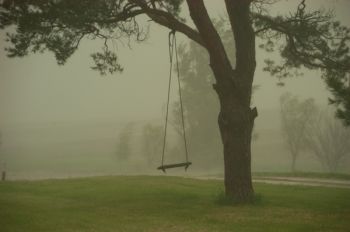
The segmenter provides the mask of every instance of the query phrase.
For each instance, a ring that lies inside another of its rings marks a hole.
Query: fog
[[[0,157],[0,168],[7,171],[8,179],[26,179],[121,174],[162,174],[155,169],[161,160],[161,152],[154,152],[151,163],[143,152],[141,139],[143,126],[150,123],[164,126],[164,121],[169,67],[168,52],[168,30],[151,23],[149,40],[141,43],[133,43],[130,49],[127,45],[119,44],[115,46],[121,63],[124,67],[124,73],[102,76],[88,68],[93,65],[90,55],[102,46],[95,41],[84,40],[78,50],[64,66],[58,66],[52,54],[48,53],[31,55],[23,58],[7,58],[4,48],[8,46],[5,41],[5,31],[0,31],[0,130],[1,134]],[[301,99],[313,98],[320,108],[327,108],[329,94],[319,72],[303,70],[305,76],[287,79],[284,87],[277,86],[277,80],[261,70],[266,53],[258,50],[257,59],[258,64],[254,84],[260,87],[255,92],[253,105],[258,107],[259,114],[255,124],[255,131],[258,135],[252,146],[252,166],[254,172],[290,172],[290,158],[281,135],[279,99],[282,94],[289,92]],[[200,154],[188,154],[193,164],[185,175],[211,174],[221,174],[223,170],[222,153],[220,149],[215,156],[217,160],[208,159]],[[346,0],[332,1],[320,0],[311,2],[310,9],[319,7],[333,9],[338,19],[350,27],[350,2]],[[321,172],[325,171],[314,156],[306,152],[297,159],[297,171],[314,172]],[[116,157],[120,135],[126,125],[133,125],[129,131],[131,154],[123,161]],[[224,14],[223,1],[214,1],[207,0],[206,4],[210,14],[214,18]],[[297,1],[283,1],[272,8],[274,13],[285,12],[295,6]],[[177,152],[167,151],[166,156],[167,161],[183,161],[185,153],[181,149]],[[350,173],[350,158],[349,155],[339,167],[338,172]],[[188,39],[178,33],[179,43],[187,43]],[[172,131],[168,143],[176,141],[176,133]],[[169,174],[184,174],[183,170],[173,170]],[[191,152],[191,139],[187,143]],[[188,18],[185,8],[183,15]],[[215,119],[212,124],[217,124]]]

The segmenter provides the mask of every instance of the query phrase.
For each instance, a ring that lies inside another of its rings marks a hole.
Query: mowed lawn
[[[106,232],[133,231],[137,232],[148,231],[176,232],[187,231],[294,231],[350,231],[350,189],[343,189],[316,187],[286,186],[263,184],[256,184],[255,189],[259,197],[253,205],[225,205],[222,195],[222,181],[195,180],[177,177],[125,176],[118,177],[102,177],[60,180],[0,182],[0,232],[32,232],[49,231],[66,232]]]

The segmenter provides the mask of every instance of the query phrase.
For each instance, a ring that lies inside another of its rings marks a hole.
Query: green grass
[[[96,232],[133,231],[137,232],[148,231],[163,231],[167,232],[196,231],[206,232],[223,231],[349,231],[350,225],[350,190],[317,187],[285,186],[262,184],[256,184],[255,189],[259,197],[255,204],[249,205],[237,205],[231,206],[218,203],[222,195],[222,183],[218,181],[210,181],[187,179],[176,177],[123,176],[125,177],[103,177],[61,180],[0,182],[0,232],[49,232],[53,231],[62,232]]]

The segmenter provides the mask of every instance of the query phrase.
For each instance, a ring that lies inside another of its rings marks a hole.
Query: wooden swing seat
[[[170,164],[162,165],[157,168],[159,170],[163,170],[161,171],[166,172],[166,169],[176,168],[181,167],[185,167],[185,170],[189,169],[187,168],[193,163],[191,162],[183,162],[185,163],[180,163]]]

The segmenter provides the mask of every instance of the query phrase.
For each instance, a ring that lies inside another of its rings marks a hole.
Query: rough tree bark
[[[192,18],[200,34],[201,34],[210,57],[210,65],[215,77],[216,81],[214,88],[218,95],[220,103],[220,112],[218,118],[218,122],[222,139],[224,152],[225,190],[226,195],[234,198],[240,201],[249,201],[252,197],[254,193],[251,175],[251,142],[254,120],[257,115],[257,110],[250,108],[253,79],[256,65],[255,56],[255,35],[251,23],[249,15],[250,7],[250,1],[246,0],[226,0],[226,4],[231,23],[235,41],[236,53],[236,65],[235,69],[232,68],[221,40],[212,24],[202,1],[193,1],[187,0]]]
[[[219,88],[217,90],[221,104],[221,108],[219,118],[219,123],[224,149],[225,175],[225,182],[226,194],[242,200],[249,200],[254,193],[252,185],[251,170],[251,142],[254,120],[257,115],[257,109],[250,109],[253,79],[256,65],[255,56],[255,35],[251,24],[249,15],[250,7],[250,1],[244,0],[225,0],[230,18],[235,41],[236,53],[236,65],[233,77],[238,88],[235,89],[230,86],[226,86],[227,90]]]

